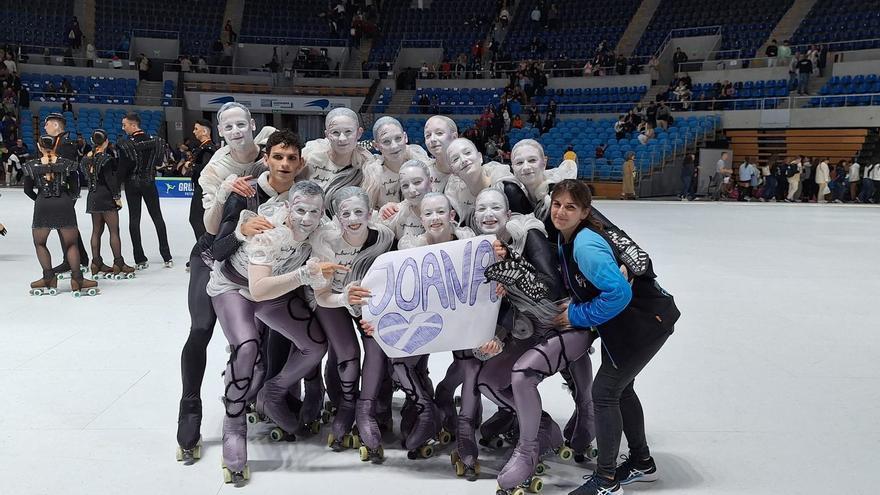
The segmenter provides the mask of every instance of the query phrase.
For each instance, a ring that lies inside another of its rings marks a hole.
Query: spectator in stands
[[[500,10],[498,19],[502,27],[502,28],[506,28],[509,23],[510,19],[509,9],[505,6]]]
[[[850,202],[857,202],[859,189],[861,165],[858,162],[858,160],[854,160],[850,167],[848,172],[849,194]]]
[[[627,71],[627,61],[626,57],[621,54],[616,59],[615,68],[618,75],[626,75]]]
[[[62,104],[62,112],[73,112],[73,109],[72,104],[69,98],[65,98]]]
[[[545,134],[549,132],[555,125],[555,118],[554,114],[548,112],[545,116],[540,130],[541,134]]]
[[[563,155],[563,160],[570,160],[576,162],[578,161],[578,157],[576,153],[572,144],[569,144],[566,149],[566,151]],[[603,151],[604,154],[604,148]],[[597,152],[598,154],[598,149]]]
[[[67,78],[63,78],[61,83],[60,90],[60,95],[65,98],[69,98],[73,96],[74,92],[73,88],[70,82]]]
[[[511,128],[517,129],[521,129],[524,127],[524,123],[519,114],[517,114],[512,121],[511,126]]]
[[[788,163],[786,170],[786,175],[788,186],[785,202],[794,202],[796,194],[800,188],[801,173],[804,160],[804,156],[799,156]]]
[[[759,167],[760,174],[762,179],[762,187],[758,197],[761,202],[765,202],[774,198],[777,188],[775,172],[777,159],[777,155],[773,154],[769,160]]]
[[[716,164],[716,169],[711,181],[710,182],[710,189],[713,200],[717,201],[721,199],[721,194],[733,171],[730,164],[730,154],[724,151]]]
[[[880,163],[876,163],[864,169],[862,183],[862,190],[859,197],[860,203],[877,203],[876,195],[880,192]]]
[[[826,203],[826,196],[830,191],[828,184],[831,180],[831,176],[827,159],[822,159],[817,166],[814,174],[814,178],[816,195],[816,203]]]
[[[800,187],[800,198],[801,202],[809,202],[816,196],[814,173],[815,172],[813,163],[815,160],[808,157],[803,157],[801,164],[801,174],[800,178],[801,182]]]
[[[669,108],[664,101],[660,101],[657,108],[656,120],[659,127],[666,131],[671,124],[674,121]]]
[[[540,24],[542,13],[540,8],[540,4],[536,3],[531,12],[530,17],[531,21],[535,24]]]
[[[625,161],[622,168],[622,199],[636,199],[636,196],[634,186],[634,180],[636,171],[635,166],[635,153],[631,151],[626,154]]]
[[[94,45],[90,40],[86,45],[86,50],[85,54],[86,62],[86,67],[93,67],[96,59],[96,50]]]
[[[209,70],[207,61],[204,57],[200,55],[197,60],[197,64],[198,72],[201,73],[207,73]]]
[[[788,65],[789,79],[789,84],[788,82],[789,90],[792,91],[797,90],[799,81],[798,76],[798,66],[800,54],[797,54],[797,56],[791,58]]]
[[[819,51],[815,45],[810,45],[806,54],[806,58],[810,61],[811,65],[811,74],[818,75],[818,69]]]
[[[419,77],[422,79],[428,79],[429,73],[429,69],[427,63],[423,61],[419,71]]]
[[[534,103],[528,107],[528,116],[526,122],[534,127],[539,127],[541,123],[541,117],[536,105]]]
[[[74,16],[71,21],[66,31],[67,35],[66,43],[70,48],[78,50],[82,44],[82,38],[83,34],[80,27],[76,16]]]
[[[798,78],[798,83],[797,90],[799,95],[808,95],[808,88],[810,77],[813,71],[813,63],[807,55],[799,55],[796,67]]]
[[[426,93],[422,93],[418,100],[419,112],[423,114],[429,113],[431,103],[430,99]]]
[[[822,44],[819,49],[817,65],[819,78],[824,76],[824,70],[827,65],[828,51],[828,44]]]
[[[647,122],[643,122],[640,128],[640,132],[638,138],[639,142],[643,145],[647,145],[651,140],[655,138],[654,126]]]
[[[15,61],[13,57],[13,53],[7,51],[3,59],[3,63],[5,67],[8,74],[12,74],[17,73],[17,67]]]
[[[683,69],[682,65],[688,62],[688,57],[686,53],[681,50],[681,47],[677,47],[673,55],[673,65],[675,73],[681,72]]]
[[[614,125],[615,137],[618,141],[622,139],[626,136],[628,124],[627,123],[627,119],[628,115],[621,115],[618,120]]]
[[[431,103],[430,112],[433,115],[439,115],[440,113],[440,102],[439,97],[435,95],[432,99]]]
[[[658,81],[660,76],[659,69],[659,62],[655,56],[652,56],[647,64],[648,66],[651,79],[651,85],[656,85]]]
[[[147,78],[150,67],[150,61],[144,53],[140,53],[137,59],[136,63],[138,68],[139,74],[139,79],[143,80]]]
[[[238,36],[234,30],[232,25],[231,20],[228,19],[225,24],[223,30],[223,37],[224,37],[223,41],[227,43],[236,43]]]
[[[192,72],[192,62],[189,57],[185,55],[181,55],[179,58],[180,71],[185,73]]]
[[[765,50],[765,56],[767,57],[767,61],[768,67],[775,67],[777,62],[777,58],[779,51],[778,43],[776,39],[772,39],[770,43]]]
[[[85,140],[82,135],[79,135],[76,140],[75,145],[76,150],[78,159],[80,161],[93,149]]]
[[[692,94],[690,89],[686,85],[683,79],[678,82],[679,83],[674,92],[680,104],[681,110],[688,110],[690,106],[690,101]]]
[[[648,106],[645,109],[645,115],[646,121],[650,123],[655,129],[658,123],[657,120],[657,115],[658,107],[656,102],[649,102]]]
[[[783,45],[778,47],[777,52],[777,65],[783,67],[789,64],[792,58],[792,49],[791,51],[789,40],[784,40]]]
[[[30,109],[30,97],[28,89],[22,85],[18,91],[18,104],[21,109]]]

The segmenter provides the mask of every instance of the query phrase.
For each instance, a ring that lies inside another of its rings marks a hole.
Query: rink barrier
[[[157,177],[155,181],[156,187],[160,197],[181,198],[191,198],[193,195],[193,185],[191,179],[186,177],[180,178],[173,178]]]

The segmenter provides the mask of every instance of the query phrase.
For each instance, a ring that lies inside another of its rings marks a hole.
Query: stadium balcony
[[[68,98],[73,103],[93,103],[123,105],[129,105],[134,104],[138,81],[132,78],[119,78],[100,76],[67,76],[59,74],[44,74],[26,73],[21,75],[22,85],[28,89],[32,101],[49,102],[60,102]],[[61,86],[65,77],[69,81],[73,90],[70,96],[61,94]]]
[[[202,0],[198,2],[167,2],[159,0],[95,0],[96,46],[99,50],[118,50],[122,45],[124,40],[134,31],[139,35],[160,38],[176,38],[180,40],[180,53],[188,55],[208,55],[211,49],[212,43],[220,37],[223,26],[223,17],[227,0]]]
[[[642,56],[652,56],[673,30],[678,30],[676,36],[681,37],[706,35],[720,33],[722,37],[722,44],[717,57],[722,58],[732,55],[741,58],[754,57],[758,49],[767,39],[782,17],[790,7],[793,0],[750,0],[731,2],[716,0],[663,0],[642,37],[636,49],[636,54]]]

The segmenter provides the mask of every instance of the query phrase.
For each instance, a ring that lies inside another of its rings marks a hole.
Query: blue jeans
[[[777,182],[776,177],[772,176],[765,177],[765,182],[763,190],[762,198],[766,200],[772,199],[776,196],[777,190]]]
[[[874,195],[874,184],[872,180],[867,178],[863,178],[861,192],[858,198],[860,202],[867,203]]]
[[[682,183],[682,189],[680,195],[682,197],[692,197],[691,191],[692,175],[682,175],[681,179]]]
[[[806,94],[808,87],[810,75],[809,73],[798,73],[798,94]]]

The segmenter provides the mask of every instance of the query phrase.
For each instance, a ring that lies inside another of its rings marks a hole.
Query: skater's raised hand
[[[268,230],[275,228],[275,226],[264,217],[260,216],[254,216],[245,221],[241,226],[241,234],[246,237],[250,237]]]
[[[397,203],[388,203],[380,208],[380,215],[382,220],[387,220],[395,215],[399,211],[399,207]]]
[[[358,286],[351,286],[348,291],[348,298],[349,304],[353,306],[357,305],[361,305],[366,301],[364,300],[368,298],[372,295],[368,289]]]
[[[232,191],[246,198],[254,196],[256,193],[256,189],[250,185],[249,181],[252,179],[252,176],[246,176],[244,177],[240,177],[234,180],[232,184]]]
[[[366,336],[372,336],[375,331],[375,327],[369,322],[361,318],[360,323],[362,328]]]
[[[491,356],[498,354],[501,350],[500,346],[499,341],[493,338],[493,339],[479,347],[479,351],[486,355]]]

